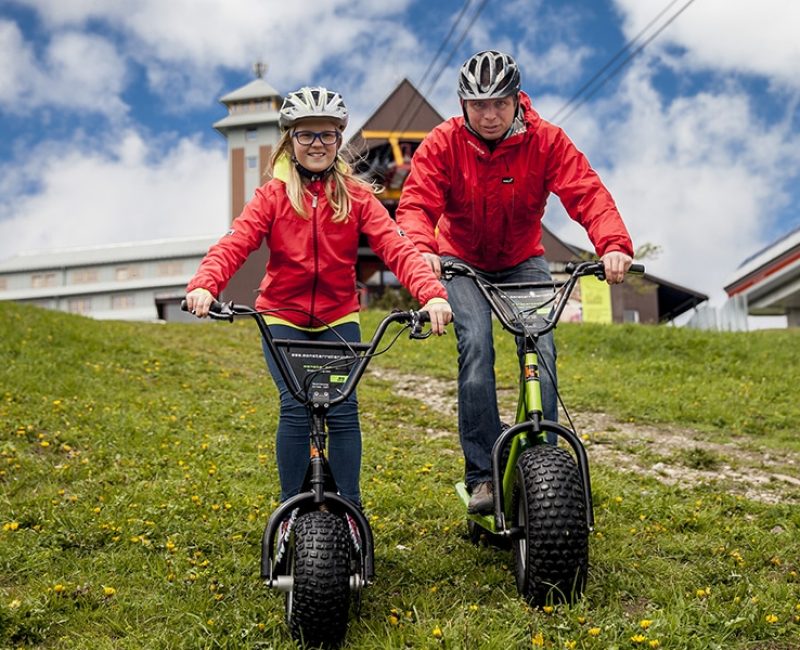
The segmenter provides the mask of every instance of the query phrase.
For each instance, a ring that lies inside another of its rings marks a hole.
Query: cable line
[[[418,99],[416,107],[408,116],[403,115],[410,109],[413,99],[409,100],[392,130],[396,131],[400,124],[403,124],[402,132],[411,124],[421,108],[425,99],[431,92],[438,82],[447,66],[473,26],[489,0],[481,0],[480,4],[461,34],[458,40],[451,49],[449,54],[439,68],[435,76],[428,86]],[[459,22],[471,0],[467,0],[454,26]],[[444,48],[440,47],[437,58],[439,54]],[[447,38],[453,33],[454,29],[453,28]],[[433,65],[428,67],[432,69]]]
[[[689,0],[649,37],[626,57],[594,88],[582,97],[581,96],[619,57],[631,48],[641,36],[675,4],[678,0],[672,0],[643,30],[632,39],[587,82],[577,91],[573,97],[560,108],[551,119],[554,123],[564,111],[574,104],[573,108],[560,121],[565,121],[593,96],[609,81],[619,73],[624,67],[688,8],[696,0]]]

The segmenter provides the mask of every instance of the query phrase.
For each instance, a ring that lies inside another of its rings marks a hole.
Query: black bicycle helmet
[[[299,120],[309,118],[328,118],[337,122],[341,131],[346,128],[348,121],[348,111],[340,94],[322,87],[304,87],[289,93],[285,98],[279,113],[279,127],[283,130],[290,128]]]
[[[492,50],[487,50],[476,53],[462,64],[459,75],[458,96],[463,100],[478,100],[498,98],[514,95],[520,91],[520,76],[519,69],[515,61],[510,55]]]

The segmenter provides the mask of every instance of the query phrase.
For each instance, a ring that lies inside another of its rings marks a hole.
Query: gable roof
[[[385,137],[374,138],[369,136],[370,132],[386,133],[391,132],[403,132],[426,133],[442,123],[444,119],[428,101],[407,78],[403,78],[350,140],[350,144],[357,147],[365,142],[366,138],[371,146],[387,141]],[[366,131],[366,136],[361,135]]]

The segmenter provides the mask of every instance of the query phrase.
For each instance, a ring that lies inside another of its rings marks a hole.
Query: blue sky
[[[174,237],[216,235],[228,225],[225,141],[210,125],[226,113],[218,98],[252,79],[251,64],[258,59],[270,64],[265,80],[282,93],[308,83],[326,85],[341,91],[352,111],[351,134],[405,76],[420,87],[445,117],[458,112],[455,88],[458,65],[474,51],[491,47],[512,52],[522,67],[523,86],[545,119],[556,119],[588,157],[613,193],[637,245],[659,245],[660,256],[646,261],[652,273],[722,299],[722,287],[743,259],[800,224],[800,117],[800,40],[800,3],[790,1],[662,0],[471,0],[457,24],[463,0],[333,0],[291,3],[268,0],[4,0],[0,5],[0,260],[27,251]],[[567,118],[562,108],[578,89],[661,12],[665,13],[641,38],[645,39],[686,5],[685,10],[636,57]],[[573,244],[589,246],[581,227],[569,221],[554,196],[548,205],[546,225]],[[434,57],[454,24],[453,36],[438,59]],[[421,81],[431,61],[435,73]]]

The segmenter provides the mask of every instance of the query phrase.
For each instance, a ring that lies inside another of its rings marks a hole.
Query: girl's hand
[[[188,310],[199,318],[207,317],[211,305],[215,299],[213,295],[207,290],[202,288],[198,288],[193,290],[186,295],[186,301]]]

